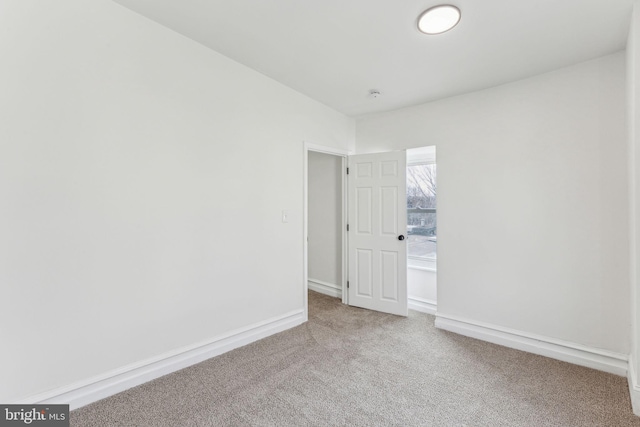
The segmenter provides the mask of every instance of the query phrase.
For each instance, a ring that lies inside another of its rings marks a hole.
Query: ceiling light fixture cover
[[[423,33],[431,35],[440,34],[450,30],[457,25],[461,17],[461,12],[456,6],[450,5],[440,5],[428,9],[421,14],[418,19],[418,29]]]

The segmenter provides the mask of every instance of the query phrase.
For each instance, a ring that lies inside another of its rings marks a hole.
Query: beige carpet
[[[478,426],[640,426],[640,418],[633,416],[625,378],[494,345],[435,329],[433,316],[412,312],[406,319],[345,306],[336,299],[310,292],[309,302],[310,320],[305,324],[71,412],[71,426]]]

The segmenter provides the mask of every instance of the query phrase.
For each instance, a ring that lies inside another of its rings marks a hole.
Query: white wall
[[[640,135],[636,132],[640,127],[640,65],[637,61],[640,61],[640,31],[640,1],[635,0],[627,46],[627,105],[628,119],[629,199],[629,215],[630,237],[629,241],[630,263],[630,285],[631,339],[629,381],[631,398],[635,414],[640,415],[640,367],[639,363],[640,329],[640,297],[638,277],[639,254],[637,250],[640,239],[638,219],[638,208],[640,184],[640,159],[638,155],[640,151]]]
[[[7,402],[50,390],[188,345],[303,308],[302,279],[303,139],[346,150],[354,139],[354,121],[108,0],[67,0],[51,2],[24,0],[0,3],[0,117],[0,291],[3,306],[0,312],[0,401]],[[289,210],[289,223],[281,223],[281,210]]]
[[[589,62],[502,86],[397,111],[356,120],[356,147],[358,154],[436,144],[438,156],[438,313],[625,354],[629,351],[628,219],[625,108],[625,55],[621,52]]]
[[[435,305],[437,301],[437,273],[434,271],[418,269],[409,267],[407,277],[407,290],[409,300],[413,299],[424,300]]]
[[[343,206],[342,197],[343,174],[342,157],[311,151],[310,150],[308,162],[308,276],[310,281],[327,286],[332,286],[336,289],[342,289],[342,210]]]

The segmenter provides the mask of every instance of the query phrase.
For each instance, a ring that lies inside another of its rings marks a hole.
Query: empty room
[[[0,425],[148,426],[640,426],[640,0],[437,1],[429,0],[387,1],[3,0],[0,14]]]

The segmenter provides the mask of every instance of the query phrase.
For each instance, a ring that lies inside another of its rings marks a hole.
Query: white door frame
[[[348,268],[347,262],[348,252],[346,231],[347,215],[347,199],[346,178],[347,156],[354,154],[346,150],[324,146],[311,143],[304,141],[303,154],[303,295],[304,321],[308,321],[308,156],[310,151],[333,155],[337,156],[342,158],[342,167],[343,173],[341,177],[342,183],[342,244],[342,272],[341,276],[342,296],[342,303],[348,304],[348,293],[346,287]]]

